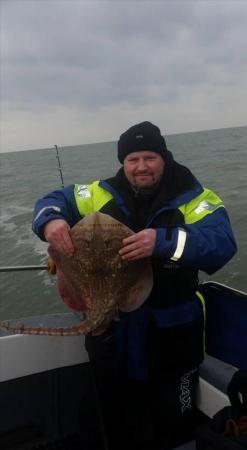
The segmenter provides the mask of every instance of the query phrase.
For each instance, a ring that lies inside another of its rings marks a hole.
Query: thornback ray
[[[72,327],[56,328],[34,327],[12,327],[1,321],[0,326],[15,333],[39,335],[72,335],[92,333],[98,335],[104,332],[112,320],[117,319],[119,310],[126,312],[131,312],[143,304],[152,290],[153,282],[151,263],[149,258],[131,261],[123,260],[118,253],[123,244],[123,239],[135,233],[128,227],[110,216],[99,212],[95,212],[83,218],[69,231],[74,247],[74,254],[70,257],[65,255],[50,246],[48,251],[57,268],[57,284],[59,292],[63,300],[70,308],[84,313],[84,319]]]

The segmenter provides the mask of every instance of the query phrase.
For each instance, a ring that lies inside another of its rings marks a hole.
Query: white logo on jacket
[[[91,197],[91,194],[86,185],[79,185],[77,189],[77,195],[81,198],[87,198]]]
[[[186,410],[190,410],[192,407],[192,387],[191,383],[192,381],[192,377],[197,371],[197,369],[194,369],[184,374],[181,378],[180,391],[181,393],[179,398],[181,403],[181,411],[183,414]]]
[[[213,211],[217,209],[218,207],[222,205],[222,204],[215,205],[206,201],[201,201],[197,207],[196,206],[195,213],[198,214],[199,214],[205,210],[209,211]]]

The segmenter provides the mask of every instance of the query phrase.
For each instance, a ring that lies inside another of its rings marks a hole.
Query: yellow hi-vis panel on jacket
[[[207,215],[213,213],[217,209],[224,206],[220,198],[214,193],[208,189],[204,189],[204,191],[198,196],[186,204],[182,205],[179,209],[184,216],[185,224],[192,224],[200,220]]]
[[[98,211],[109,201],[113,198],[111,194],[103,189],[99,185],[99,181],[96,181],[91,184],[85,185],[81,185],[75,184],[74,189],[74,195],[78,210],[81,216],[84,216],[94,212]]]

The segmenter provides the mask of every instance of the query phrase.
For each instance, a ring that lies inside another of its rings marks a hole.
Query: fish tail
[[[73,336],[78,335],[85,334],[91,330],[87,330],[88,326],[84,327],[82,322],[74,326],[70,327],[59,327],[55,328],[51,327],[25,327],[24,325],[14,326],[10,326],[9,323],[1,322],[0,327],[15,334],[26,335],[30,335],[63,336]]]

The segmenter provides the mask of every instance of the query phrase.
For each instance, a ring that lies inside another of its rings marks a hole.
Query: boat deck
[[[15,335],[0,329],[0,450],[105,450],[102,430],[99,425],[99,414],[90,364],[84,345],[84,336],[63,337]],[[238,367],[247,369],[245,351],[247,344],[246,323],[247,295],[215,283],[206,285],[207,294],[206,310],[206,349],[211,356],[207,355],[200,369],[200,378],[197,402],[199,420],[201,413],[207,421],[218,411],[229,404],[227,393],[228,384]],[[34,317],[20,320],[26,326],[69,326],[79,319],[74,314],[63,314]],[[173,450],[196,450],[195,441],[191,440]],[[11,326],[20,321],[10,321]],[[230,346],[228,336],[231,336]]]

